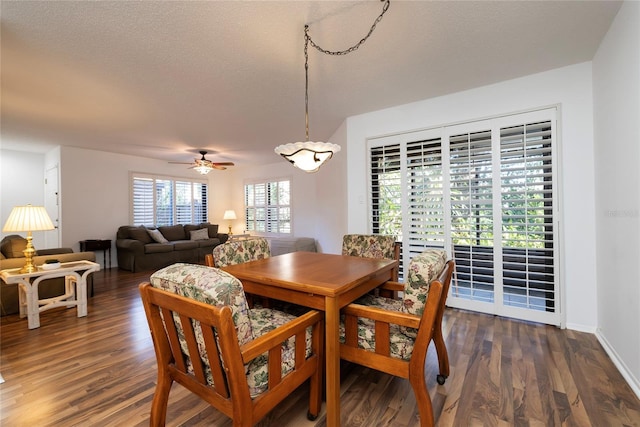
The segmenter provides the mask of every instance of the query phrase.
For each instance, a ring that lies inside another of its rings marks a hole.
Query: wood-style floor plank
[[[451,374],[444,386],[436,383],[438,366],[434,348],[430,348],[427,360],[427,382],[438,426],[640,426],[640,402],[607,356],[594,335],[447,308],[443,328],[450,359]],[[90,299],[88,317],[76,318],[76,309],[56,309],[41,314],[41,328],[28,330],[26,320],[15,315],[1,318],[0,332],[0,372],[6,381],[0,385],[0,426],[147,426],[156,377],[155,357],[145,317],[138,294],[137,285],[148,278],[149,273],[132,273],[110,269],[95,274],[95,295]],[[414,393],[407,381],[351,364],[344,364],[341,386],[342,426],[386,426],[405,427],[420,425]],[[230,420],[178,385],[174,385],[170,394],[167,426],[232,426]],[[306,419],[308,391],[305,383],[260,422],[259,426],[325,427],[324,411],[314,423]]]

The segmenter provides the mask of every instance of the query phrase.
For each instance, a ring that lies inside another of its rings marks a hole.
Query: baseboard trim
[[[634,376],[620,357],[601,332],[603,332],[598,328],[595,334],[598,340],[623,377],[629,385],[638,398],[640,399],[640,380]]]

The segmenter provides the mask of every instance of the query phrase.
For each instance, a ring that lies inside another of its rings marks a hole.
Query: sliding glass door
[[[371,224],[372,232],[397,235],[402,242],[402,266],[407,265],[412,256],[429,247],[445,248],[457,264],[447,305],[472,310],[558,325],[560,321],[557,214],[558,208],[555,164],[557,164],[556,109],[541,110],[369,140]]]

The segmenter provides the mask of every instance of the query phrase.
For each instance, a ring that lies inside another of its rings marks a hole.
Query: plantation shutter
[[[192,200],[192,186],[190,182],[175,181],[176,207],[176,224],[186,224],[193,223]]]
[[[373,234],[396,235],[400,239],[402,221],[401,200],[401,160],[399,143],[386,146],[373,147],[370,152],[370,156],[372,204],[372,228]]]
[[[445,248],[445,227],[442,150],[441,137],[426,140],[416,141],[407,143],[406,153],[407,175],[407,206],[408,232],[405,238],[405,248],[408,252],[410,258],[430,247]]]
[[[154,225],[154,195],[153,191],[154,183],[152,178],[134,177],[132,185],[133,213],[133,225]]]
[[[454,307],[558,325],[562,323],[559,303],[558,250],[558,232],[554,219],[558,214],[557,192],[555,186],[557,172],[553,166],[557,155],[556,130],[556,108],[539,110],[377,138],[368,140],[370,162],[371,232],[402,229],[403,250],[400,263],[406,265],[413,256],[429,247],[444,247],[457,264],[447,305]]]
[[[207,185],[200,183],[193,183],[193,207],[194,217],[193,219],[194,223],[201,223],[208,222],[207,202],[208,198],[207,189]]]
[[[130,176],[131,188],[131,224],[136,225],[157,226],[208,222],[207,196],[208,185],[203,182],[184,180],[176,180],[169,178],[132,172]]]
[[[551,122],[547,121],[504,128],[500,129],[500,161],[502,226],[504,304],[519,307],[550,311],[555,311],[554,282],[553,204]]]
[[[494,298],[493,255],[493,227],[492,152],[491,130],[480,131],[454,135],[449,138],[450,187],[452,255],[456,263],[457,280],[453,283],[453,294],[462,294],[473,300],[492,302]]]

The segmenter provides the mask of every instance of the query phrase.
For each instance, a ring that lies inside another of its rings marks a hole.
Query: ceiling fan
[[[192,165],[189,167],[194,169],[201,174],[205,175],[209,173],[213,169],[221,170],[225,170],[229,166],[234,166],[234,162],[214,162],[209,160],[204,157],[208,152],[203,150],[198,152],[203,156],[199,159],[194,159],[194,162],[168,162],[174,164],[187,164]]]

